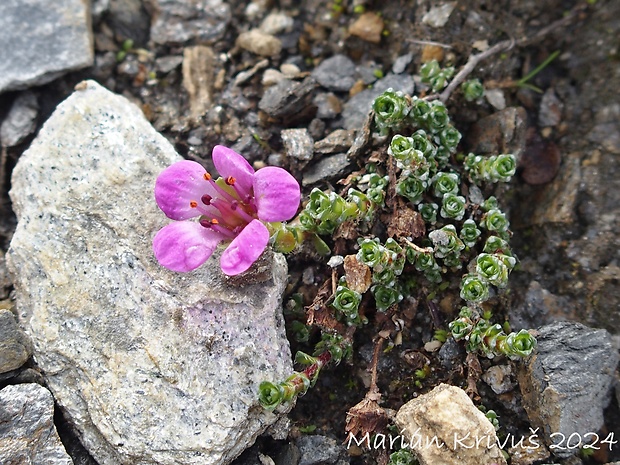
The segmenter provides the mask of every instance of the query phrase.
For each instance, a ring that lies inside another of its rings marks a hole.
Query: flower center
[[[218,195],[214,196],[207,194],[202,195],[199,202],[194,200],[190,201],[190,208],[197,208],[202,215],[199,222],[203,227],[212,229],[221,233],[228,237],[233,238],[250,222],[257,218],[257,209],[252,192],[244,192],[238,185],[235,178],[231,176],[214,180],[208,171],[204,176],[205,181],[209,182]]]

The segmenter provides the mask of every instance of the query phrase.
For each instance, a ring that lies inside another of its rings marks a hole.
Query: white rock
[[[471,400],[462,389],[444,384],[440,384],[430,392],[410,401],[399,409],[395,419],[399,432],[414,451],[421,465],[506,465],[506,462],[497,444],[497,438],[494,427],[481,411],[475,407]],[[477,447],[475,441],[479,440]]]
[[[285,32],[291,32],[294,23],[293,18],[281,12],[274,11],[269,14],[261,23],[259,29],[263,32],[267,34],[276,35]]]
[[[49,391],[36,384],[23,384],[19,385],[9,385],[0,391],[0,464],[34,464],[57,465],[74,465],[61,442],[53,422],[54,406],[54,401]]]
[[[457,2],[449,2],[442,5],[433,7],[422,17],[422,22],[432,27],[436,28],[440,28],[444,26],[448,22],[449,18],[455,7]]]
[[[69,71],[83,68],[91,65],[94,59],[93,40],[90,22],[88,3],[82,0],[60,0],[51,2],[47,0],[1,0],[0,12],[0,93],[8,90],[23,89],[31,86],[44,84]]]
[[[506,102],[504,92],[500,89],[485,89],[484,95],[486,99],[495,109],[500,110],[504,110],[506,107]]]
[[[11,197],[19,222],[6,260],[14,276],[20,322],[33,340],[35,359],[45,374],[50,389],[92,456],[101,464],[226,464],[240,453],[278,417],[261,409],[257,400],[258,384],[264,380],[282,380],[292,369],[280,307],[287,271],[281,255],[268,255],[250,281],[240,277],[228,281],[220,271],[216,256],[193,273],[177,274],[160,267],[152,254],[151,240],[157,230],[169,222],[158,209],[153,198],[153,184],[163,168],[180,159],[169,143],[150,126],[137,106],[90,81],[78,85],[79,90],[60,104],[13,170]]]
[[[280,39],[270,34],[265,33],[258,29],[254,29],[242,33],[237,37],[236,44],[237,46],[249,51],[260,56],[269,57],[277,55],[281,52],[282,46]]]

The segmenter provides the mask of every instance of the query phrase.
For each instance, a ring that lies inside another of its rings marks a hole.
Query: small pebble
[[[506,103],[504,93],[501,89],[486,89],[484,95],[487,100],[494,108],[498,110],[502,110],[506,108]]]
[[[354,36],[358,37],[365,41],[377,44],[381,42],[382,33],[384,29],[384,22],[377,14],[370,12],[366,12],[359,17],[349,28],[349,33]]]
[[[261,24],[259,29],[266,34],[275,35],[285,32],[289,32],[292,30],[294,21],[291,17],[281,12],[272,12],[263,20]]]
[[[287,78],[284,74],[277,70],[271,68],[264,71],[261,82],[263,86],[268,87],[277,84]]]
[[[282,46],[281,42],[277,37],[265,33],[258,29],[253,29],[249,31],[241,33],[237,38],[236,45],[246,50],[261,56],[269,57],[277,55],[281,52]]]
[[[393,74],[399,74],[403,73],[411,62],[413,58],[413,53],[408,53],[401,56],[396,59],[393,65],[392,70]]]
[[[450,2],[445,4],[431,8],[423,17],[421,21],[425,24],[435,28],[439,28],[444,27],[453,11],[456,5],[456,2]]]

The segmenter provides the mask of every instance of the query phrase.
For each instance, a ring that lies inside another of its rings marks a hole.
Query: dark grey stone
[[[350,164],[350,162],[346,154],[342,153],[327,157],[322,159],[307,170],[303,175],[302,184],[306,186],[316,184],[320,182],[330,180],[342,176]]]
[[[343,116],[344,119],[343,124],[346,129],[358,129],[363,126],[367,115],[371,109],[372,103],[374,99],[389,88],[411,95],[414,90],[414,83],[411,75],[398,75],[390,74],[375,83],[372,89],[367,89],[355,95],[344,105]]]
[[[35,94],[28,91],[20,94],[14,101],[7,116],[0,127],[0,144],[6,147],[11,147],[17,145],[23,141],[26,137],[34,132],[36,125],[36,119],[39,108]]]
[[[336,463],[345,449],[335,440],[324,436],[317,435],[301,436],[297,441],[297,444],[301,457],[299,465],[324,465]]]
[[[312,76],[319,84],[328,89],[334,91],[349,91],[355,82],[354,73],[355,75],[355,65],[351,59],[343,55],[336,55],[326,59],[317,66],[312,72]]]
[[[129,39],[133,40],[138,45],[145,45],[149,37],[149,27],[150,23],[148,15],[141,0],[110,0],[108,19],[109,23],[116,34],[124,40]]]
[[[607,331],[590,328],[579,323],[569,322],[558,322],[540,328],[537,335],[538,345],[537,353],[528,360],[522,367],[519,374],[519,382],[523,398],[523,404],[534,427],[539,427],[542,438],[549,444],[557,443],[557,438],[549,436],[554,433],[562,433],[567,438],[574,433],[583,434],[599,430],[604,423],[603,412],[610,400],[615,370],[618,363],[618,352],[612,345],[610,335]],[[556,455],[562,457],[572,456],[575,450],[553,449]]]
[[[299,448],[293,443],[289,443],[282,447],[279,453],[275,456],[274,461],[276,465],[298,465],[301,459],[301,454]]]
[[[12,312],[6,309],[0,309],[0,373],[5,373],[20,367],[26,362],[32,353],[32,346],[27,336],[19,327]]]
[[[462,359],[464,354],[464,351],[461,345],[452,338],[450,337],[445,342],[440,349],[438,353],[442,366],[448,370],[452,369],[458,364],[462,363]]]
[[[83,68],[92,65],[94,57],[93,41],[87,2],[80,0],[65,0],[51,2],[47,0],[2,0],[0,20],[0,92],[22,89],[46,83],[69,71]]]
[[[9,385],[0,391],[0,463],[9,464],[74,465],[61,442],[53,422],[54,401],[50,392],[36,384]]]
[[[298,114],[307,109],[308,105],[312,98],[312,94],[317,84],[311,77],[308,77],[301,82],[295,82],[288,80],[282,80],[277,84],[267,89],[258,104],[259,108],[273,118],[281,118],[300,115]]]
[[[155,16],[151,28],[151,39],[158,44],[182,44],[192,40],[202,44],[211,44],[223,37],[227,27],[231,20],[231,13],[230,6],[221,0],[155,0],[156,8],[158,12]]]

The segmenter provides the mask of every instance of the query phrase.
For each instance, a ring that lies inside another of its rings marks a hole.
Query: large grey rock
[[[11,311],[7,309],[0,309],[0,373],[5,373],[16,369],[22,366],[28,359],[32,353],[32,347],[29,340],[21,328],[19,328]]]
[[[414,451],[421,465],[507,465],[501,452],[493,425],[475,405],[462,389],[444,384],[440,384],[430,392],[410,401],[401,407],[395,418],[395,423],[406,444]]]
[[[537,353],[523,366],[519,375],[519,382],[523,397],[523,404],[533,425],[541,429],[539,434],[548,445],[558,444],[558,436],[552,437],[553,433],[562,433],[567,439],[571,434],[578,433],[583,437],[586,433],[599,430],[604,423],[603,412],[610,400],[615,370],[618,363],[618,351],[613,347],[609,333],[604,330],[596,330],[575,322],[558,322],[540,328],[537,338],[538,344]],[[564,457],[575,454],[575,449],[557,448],[552,451],[559,456]]]
[[[231,12],[229,4],[220,0],[154,0],[155,12],[151,27],[151,39],[157,44],[181,44],[194,40],[201,44],[211,44],[223,37],[231,20]]]
[[[21,465],[25,464],[42,465],[74,465],[62,444],[55,428],[53,421],[54,402],[52,396],[48,390],[36,384],[22,384],[20,385],[9,385],[0,391],[0,463],[7,465]]]
[[[47,0],[2,0],[0,14],[0,92],[25,88],[46,83],[68,71],[80,69],[92,65],[94,57],[92,33],[90,23],[89,3],[82,0],[63,0],[51,2]]]
[[[278,417],[258,406],[257,393],[261,380],[282,380],[292,370],[280,307],[288,270],[281,255],[266,256],[251,282],[244,278],[228,279],[220,272],[216,257],[197,270],[187,274],[173,273],[159,266],[152,254],[151,240],[157,230],[169,222],[153,201],[153,185],[160,170],[180,159],[168,142],[149,125],[139,108],[90,81],[78,85],[79,90],[60,104],[13,170],[11,197],[19,222],[6,259],[14,276],[20,322],[33,339],[35,356],[58,403],[79,434],[86,448],[100,464],[225,464],[240,453]]]

